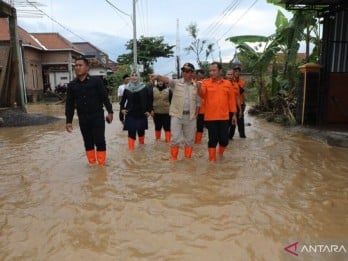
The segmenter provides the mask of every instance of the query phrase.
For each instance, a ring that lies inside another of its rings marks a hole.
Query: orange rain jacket
[[[238,86],[239,87],[244,89],[245,91],[245,82],[244,80],[239,78],[237,82],[235,79],[234,84],[235,82]],[[239,95],[240,99],[240,103],[243,104],[245,104],[245,97],[244,92]],[[239,89],[238,87],[238,91],[239,93]]]
[[[236,99],[235,93],[233,90],[232,83],[228,80],[222,79],[215,81],[210,78],[202,81],[202,92],[200,96],[204,99],[205,104],[204,105],[205,110],[204,115],[204,121],[221,120],[228,120],[230,112],[237,112]]]

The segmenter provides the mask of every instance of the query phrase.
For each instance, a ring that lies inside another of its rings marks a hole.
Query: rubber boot
[[[144,144],[145,136],[142,136],[137,138],[139,138],[139,144]]]
[[[134,150],[135,140],[132,138],[128,137],[128,147],[130,151],[133,151]]]
[[[203,133],[201,132],[196,132],[195,139],[195,144],[200,144],[202,139]]]
[[[103,166],[105,165],[106,157],[106,151],[98,151],[96,152],[97,156],[97,160],[99,165]]]
[[[216,161],[216,148],[208,148],[209,157],[209,161]]]
[[[161,136],[161,131],[155,131],[155,138],[156,140],[160,140]]]
[[[223,156],[224,150],[225,152],[225,147],[221,146],[219,146],[218,154],[219,156]]]
[[[86,151],[86,154],[89,164],[92,165],[96,164],[96,154],[94,149],[92,150],[90,150]]]
[[[171,146],[171,160],[177,160],[178,153],[179,151],[179,147],[175,146]]]
[[[171,141],[171,132],[169,131],[165,131],[165,142],[168,143]]]
[[[191,147],[186,146],[184,149],[184,154],[185,158],[191,158],[193,148]]]

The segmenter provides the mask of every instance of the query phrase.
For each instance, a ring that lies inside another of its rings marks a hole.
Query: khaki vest
[[[196,116],[196,108],[200,106],[199,102],[198,101],[197,91],[196,87],[193,82],[191,84],[187,83],[185,83],[183,79],[180,79],[176,80],[172,80],[175,81],[170,84],[173,90],[173,95],[170,107],[170,111],[169,112],[170,116],[174,116],[180,118],[180,120],[183,116],[184,95],[185,93],[184,88],[188,88],[189,90],[190,112],[190,119],[194,119]]]
[[[153,110],[155,113],[168,114],[169,112],[170,103],[169,102],[169,88],[166,88],[161,91],[157,88],[153,88]]]

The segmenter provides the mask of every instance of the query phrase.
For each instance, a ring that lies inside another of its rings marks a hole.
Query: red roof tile
[[[39,40],[42,45],[48,50],[62,50],[70,49],[74,50],[78,52],[82,52],[81,51],[69,41],[58,33],[31,33],[35,38]]]
[[[41,45],[26,31],[20,27],[18,26],[17,25],[17,30],[19,38],[22,41],[23,45],[29,46],[33,46],[31,47],[42,49]],[[10,40],[9,25],[7,18],[1,18],[0,21],[0,41],[8,41]]]

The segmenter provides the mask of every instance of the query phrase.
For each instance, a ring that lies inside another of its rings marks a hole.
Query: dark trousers
[[[170,115],[165,113],[156,113],[154,114],[154,118],[155,130],[160,132],[163,127],[164,131],[170,131]]]
[[[226,147],[228,144],[228,135],[229,121],[227,120],[218,120],[214,121],[205,121],[205,125],[208,130],[208,148],[216,148],[217,144],[218,144],[223,147]]]
[[[119,119],[123,124],[124,120],[124,115],[121,111],[120,109],[119,115]]]
[[[79,122],[80,128],[83,138],[85,149],[86,151],[90,150],[94,150],[96,146],[97,151],[106,151],[105,132],[105,125],[104,114],[102,113],[95,113],[97,114],[87,115],[79,115]]]
[[[138,137],[141,137],[145,135],[145,130],[139,130],[135,131],[133,130],[129,130],[128,133],[128,137],[133,139],[136,140],[136,134],[138,134]]]
[[[242,105],[241,105],[243,112],[243,116],[241,117],[239,117],[239,110],[237,110],[237,124],[238,130],[240,137],[245,137],[245,127],[244,118],[245,104],[244,104]],[[235,133],[236,125],[232,125],[231,122],[232,118],[232,114],[230,114],[230,122],[229,135],[228,135],[230,140],[231,139],[233,138]]]
[[[198,114],[197,117],[197,130],[195,131],[199,132],[203,132],[204,126],[204,114]]]

